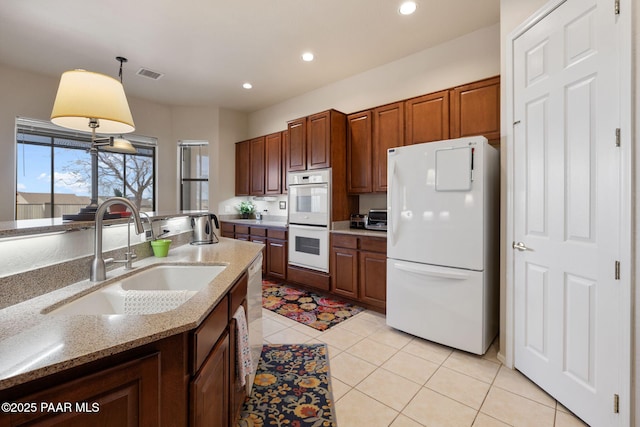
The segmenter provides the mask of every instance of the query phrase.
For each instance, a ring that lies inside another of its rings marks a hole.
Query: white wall
[[[210,204],[211,208],[218,207],[217,214],[236,214],[236,211],[230,212],[225,212],[224,205],[235,206],[241,202],[228,201],[235,197],[235,143],[244,140],[248,139],[248,115],[234,111],[225,109],[219,109],[219,115],[218,154],[220,160],[217,165],[217,169],[210,169],[210,184],[209,188]]]
[[[286,129],[287,121],[332,108],[348,114],[354,112],[455,86],[461,84],[500,74],[499,24],[479,30],[451,41],[340,81],[253,113],[249,117],[249,136],[254,137]]]

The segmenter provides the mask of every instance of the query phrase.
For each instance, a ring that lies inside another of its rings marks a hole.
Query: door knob
[[[513,242],[512,245],[513,248],[518,250],[521,251],[532,251],[534,250],[529,248],[522,242]]]

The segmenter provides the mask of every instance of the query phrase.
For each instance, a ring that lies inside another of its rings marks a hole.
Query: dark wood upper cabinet
[[[308,117],[307,128],[307,169],[321,169],[331,167],[331,132],[332,128],[331,123],[331,111],[326,111]]]
[[[265,136],[261,137],[255,138],[250,141],[250,195],[263,195],[265,191]]]
[[[500,76],[457,87],[450,90],[451,106],[451,138],[481,135],[486,137],[493,144],[499,143],[500,135]]]
[[[265,183],[264,194],[281,194],[282,190],[282,131],[265,136]]]
[[[288,143],[289,145],[286,171],[302,171],[306,170],[307,155],[306,150],[307,133],[306,129],[307,123],[306,117],[288,122]]]
[[[438,92],[413,98],[405,101],[405,124],[406,128],[405,139],[405,145],[449,139],[450,132],[449,115],[449,91],[445,90]]]
[[[235,152],[236,157],[235,172],[235,196],[248,196],[250,193],[250,141],[244,141],[236,143]]]
[[[372,147],[373,151],[372,174],[372,190],[375,192],[387,192],[387,153],[388,149],[404,145],[405,135],[404,121],[404,102],[397,102],[395,103],[378,107],[373,110],[373,142]]]
[[[363,112],[352,114],[347,117],[347,191],[350,193],[367,193],[372,191],[372,170],[371,166],[372,150],[372,112],[369,110]]]
[[[349,196],[347,192],[346,115],[336,110],[328,110],[313,115],[288,122],[288,171],[294,171],[332,168],[331,215],[331,221],[338,221],[347,220],[352,212],[358,212],[358,200],[356,196]]]
[[[282,176],[282,193],[287,195],[288,189],[288,173],[287,175],[288,169],[287,169],[289,154],[289,133],[287,129],[286,131],[282,131],[282,166],[281,170]]]

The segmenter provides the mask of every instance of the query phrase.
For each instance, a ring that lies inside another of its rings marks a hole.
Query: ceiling
[[[414,15],[402,16],[397,11],[401,0],[55,0],[1,0],[0,5],[0,64],[56,77],[66,70],[80,68],[117,76],[119,64],[114,57],[123,56],[129,59],[124,66],[124,85],[128,95],[164,104],[191,106],[217,106],[241,111],[252,112],[423,50],[473,31],[499,22],[499,0],[416,0],[418,7]],[[165,75],[155,81],[135,74],[142,67]],[[308,49],[317,57],[312,63],[303,62],[299,56]],[[251,82],[253,89],[242,89],[243,82]]]

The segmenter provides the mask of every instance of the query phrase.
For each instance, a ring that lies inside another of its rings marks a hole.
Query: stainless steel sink
[[[52,315],[98,315],[121,314],[135,315],[160,313],[176,309],[199,291],[205,287],[219,274],[225,269],[227,265],[157,265],[117,281],[82,297],[71,301],[57,308],[46,313]]]

